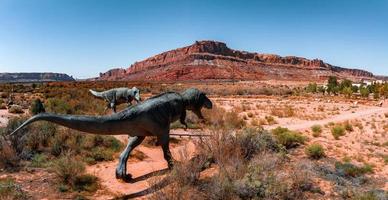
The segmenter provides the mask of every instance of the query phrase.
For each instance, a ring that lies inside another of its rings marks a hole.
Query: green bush
[[[318,87],[316,83],[309,83],[307,87],[305,88],[306,92],[311,93],[316,93],[317,91],[317,87]]]
[[[331,132],[335,139],[338,140],[340,136],[344,136],[345,134],[345,128],[343,126],[339,125],[335,125],[331,130]]]
[[[335,166],[336,171],[345,176],[356,177],[360,176],[367,173],[373,173],[373,167],[370,165],[366,164],[363,166],[359,167],[355,165],[348,162],[343,163],[339,162],[337,162],[336,161]]]
[[[56,175],[62,183],[67,184],[72,184],[76,177],[83,174],[85,170],[85,168],[84,164],[76,159],[72,158],[69,156],[64,156],[56,160],[53,164],[53,170]]]
[[[82,191],[95,192],[98,188],[98,182],[97,184],[98,179],[96,176],[88,174],[82,174],[84,175],[79,175],[75,177],[73,182],[72,184],[74,189],[78,191]]]
[[[236,136],[237,142],[238,142],[242,152],[244,159],[249,160],[256,154],[259,152],[266,150],[278,151],[279,149],[278,144],[277,146],[276,142],[269,132],[266,131],[253,128],[244,128],[241,133]]]
[[[370,92],[368,88],[364,87],[360,87],[360,90],[359,88],[361,96],[364,97],[369,97]]]
[[[351,124],[348,122],[344,124],[344,127],[346,131],[350,132],[354,131],[352,124]]]
[[[31,115],[32,114],[35,115],[39,113],[45,112],[45,108],[44,108],[43,104],[40,99],[36,99],[36,101],[35,99],[31,105],[30,110]]]
[[[323,149],[322,145],[318,144],[311,144],[313,145],[309,145],[305,150],[306,155],[310,158],[315,159],[319,159],[325,156],[324,147]]]
[[[64,101],[64,100],[56,98],[49,98],[47,101],[47,105],[46,103],[47,109],[48,111],[53,113],[68,114],[73,114],[74,112],[74,111],[69,104]]]
[[[318,125],[313,125],[311,128],[311,129],[313,133],[312,135],[315,137],[319,137],[322,132],[322,126]]]
[[[4,199],[5,200],[9,199],[18,200],[25,200],[29,199],[28,195],[22,190],[20,185],[16,184],[14,180],[10,178],[0,178],[0,199]]]
[[[49,165],[48,158],[45,154],[35,154],[31,161],[30,165],[29,165],[30,167],[43,168],[47,167]]]
[[[300,133],[298,132],[288,130],[290,129],[280,127],[276,127],[278,128],[272,130],[272,132],[275,136],[278,142],[286,148],[288,148],[286,149],[292,148],[304,143],[304,142],[308,139]]]
[[[269,116],[265,116],[265,120],[267,121],[268,125],[278,124],[277,123],[277,122],[273,116],[267,115]]]
[[[96,147],[91,150],[89,157],[93,158],[96,161],[109,161],[113,160],[113,156],[114,152],[112,150],[103,148],[104,147]]]

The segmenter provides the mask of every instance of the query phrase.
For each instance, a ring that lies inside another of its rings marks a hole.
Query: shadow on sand
[[[157,183],[150,187],[144,190],[134,193],[126,195],[119,197],[113,198],[113,200],[120,200],[131,199],[147,195],[157,191],[165,187],[171,183],[172,182],[168,176],[167,176]],[[167,168],[164,169],[148,173],[138,177],[134,178],[130,181],[127,183],[134,183],[136,182],[145,180],[150,178],[154,176],[160,176],[165,174],[170,170]]]

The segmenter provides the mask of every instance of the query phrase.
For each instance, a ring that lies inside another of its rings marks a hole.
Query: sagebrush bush
[[[11,105],[8,110],[9,113],[17,114],[21,114],[25,112],[24,111],[22,107],[18,105]]]
[[[306,147],[305,152],[308,157],[314,159],[319,159],[325,156],[325,154],[323,146],[319,144],[313,144]]]
[[[270,116],[265,116],[265,120],[267,121],[268,125],[278,124],[277,123],[277,122],[274,117],[269,115]]]
[[[243,156],[246,160],[250,160],[254,155],[258,153],[266,150],[269,151],[276,151],[280,150],[278,145],[274,139],[269,133],[269,132],[263,130],[251,128],[246,128],[241,131],[242,132],[237,135],[236,136],[237,142],[238,142],[242,152],[241,152]]]
[[[288,148],[286,149],[292,148],[304,143],[307,139],[307,138],[300,133],[298,132],[288,130],[290,129],[279,127],[276,128],[272,130],[272,132],[275,136],[278,142],[286,148]]]
[[[85,170],[85,166],[82,162],[72,158],[71,156],[63,156],[55,161],[54,163],[53,161],[53,170],[56,175],[62,183],[67,184],[71,184],[74,182],[75,178],[76,177],[83,174]]]
[[[35,99],[32,103],[30,109],[30,113],[33,115],[35,115],[39,113],[45,112],[45,109],[41,100],[39,99]]]
[[[18,169],[20,165],[19,160],[20,160],[16,153],[14,148],[12,147],[10,143],[9,143],[4,139],[3,135],[0,134],[0,169],[5,169],[11,171],[17,170]],[[4,130],[0,130],[1,133]]]
[[[57,98],[48,98],[47,101],[46,105],[47,111],[54,113],[67,114],[73,114],[74,112],[74,111],[69,104],[65,101],[61,99]]]
[[[84,174],[76,176],[75,177],[72,183],[72,186],[74,190],[81,191],[95,192],[98,188],[98,179],[96,176],[88,174]]]
[[[331,132],[334,138],[337,140],[342,136],[343,136],[347,133],[345,133],[345,128],[343,126],[339,125],[334,125],[336,126],[332,127]]]
[[[315,137],[319,137],[322,132],[322,126],[320,125],[313,125],[311,128],[311,129],[313,133],[312,135]]]
[[[336,162],[335,164],[335,168],[338,173],[344,176],[357,177],[367,173],[373,173],[373,167],[370,165],[366,164],[363,166],[357,166],[349,162],[341,163],[343,162]]]
[[[345,130],[349,132],[352,132],[354,130],[352,124],[348,123],[350,122],[345,122],[347,123],[343,123],[345,124],[343,125]]]
[[[22,190],[20,185],[16,184],[14,180],[10,178],[0,178],[0,199],[8,200],[25,200],[29,199],[29,198],[26,192]]]
[[[220,107],[214,106],[211,110],[207,110],[207,109],[203,110],[204,115],[210,125],[213,126],[222,128],[225,127],[229,129],[239,129],[243,128],[246,124],[246,122],[239,116],[237,111],[236,110],[228,111]]]
[[[45,154],[35,154],[31,161],[30,165],[28,166],[32,167],[43,168],[48,166],[49,165],[48,158]]]

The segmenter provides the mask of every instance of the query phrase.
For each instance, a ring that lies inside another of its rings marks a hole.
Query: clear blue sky
[[[240,0],[229,1],[179,0],[174,1],[160,0],[115,1],[101,0],[0,0],[0,72],[63,72],[78,78],[92,77],[113,67],[126,67],[135,62],[164,51],[191,44],[196,40],[216,40],[226,42],[230,48],[255,52],[300,56],[310,58],[318,58],[335,65],[365,69],[377,74],[388,75],[388,0],[297,0],[293,1],[285,0],[244,1]]]

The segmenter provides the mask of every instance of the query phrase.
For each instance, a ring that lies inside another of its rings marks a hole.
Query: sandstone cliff
[[[148,81],[175,81],[198,80],[269,80],[273,79],[280,80],[305,80],[309,81],[314,80],[323,80],[330,76],[334,75],[342,78],[346,78],[354,80],[369,79],[374,79],[373,74],[364,70],[354,69],[349,69],[331,65],[318,59],[311,60],[304,58],[292,56],[281,57],[280,55],[253,53],[229,49],[225,43],[214,41],[198,41],[189,46],[165,52],[133,64],[126,69],[113,69],[101,74],[96,80],[125,80]]]

